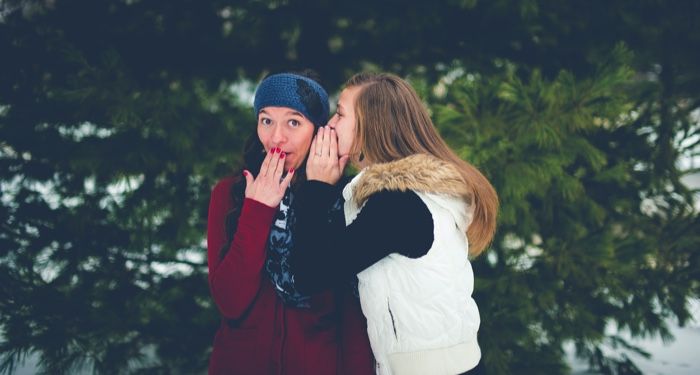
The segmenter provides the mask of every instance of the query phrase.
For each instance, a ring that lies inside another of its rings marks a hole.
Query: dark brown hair
[[[246,181],[242,174],[244,169],[250,171],[254,176],[258,175],[263,161],[266,155],[266,151],[257,134],[257,131],[254,130],[247,140],[244,147],[243,154],[243,166],[232,173],[233,183],[229,192],[232,203],[232,207],[226,216],[225,223],[226,242],[219,251],[219,256],[222,260],[229,250],[234,235],[237,229],[238,220],[240,216],[245,194]],[[306,180],[305,168],[306,164],[305,160],[296,170],[292,186],[293,190],[301,183]],[[315,71],[307,69],[297,72],[291,72],[309,78],[321,84],[320,80]]]

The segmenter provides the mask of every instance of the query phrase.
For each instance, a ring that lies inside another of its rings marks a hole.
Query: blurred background
[[[485,374],[699,374],[700,318],[700,231],[698,195],[700,184],[700,1],[633,1],[457,0],[429,1],[191,0],[0,0],[0,374],[204,374],[218,318],[207,287],[205,235],[208,200],[212,185],[239,165],[243,140],[256,129],[251,103],[255,84],[268,73],[314,68],[335,99],[345,80],[360,70],[391,71],[409,79],[420,93],[441,133],[461,156],[479,167],[493,181],[502,202],[497,235],[491,249],[474,261],[477,300],[483,319],[480,336]]]

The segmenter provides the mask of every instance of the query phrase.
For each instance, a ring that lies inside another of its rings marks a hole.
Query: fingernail
[[[275,149],[275,153],[280,153],[281,151],[282,150],[278,147],[276,148]]]
[[[248,174],[248,172],[244,170],[243,173],[244,176],[247,176]]]
[[[281,159],[285,158],[285,155],[287,155],[283,152],[281,152],[280,157]]]
[[[275,148],[271,148],[269,151],[270,154],[274,153]]]
[[[293,172],[294,174],[295,169],[294,168],[290,168],[288,173],[292,174]]]

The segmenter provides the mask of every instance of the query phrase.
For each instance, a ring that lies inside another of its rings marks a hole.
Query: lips
[[[293,152],[288,152],[284,150],[281,150],[281,154],[282,152],[285,153],[287,155],[293,154],[291,153]],[[271,148],[273,149],[268,149],[267,151],[269,154],[270,150],[272,150],[276,148]]]

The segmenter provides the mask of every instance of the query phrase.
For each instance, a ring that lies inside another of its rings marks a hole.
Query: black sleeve
[[[296,226],[294,230],[294,247],[290,261],[295,277],[295,283],[301,292],[311,293],[335,285],[350,278],[391,253],[398,253],[415,259],[426,254],[433,242],[433,220],[428,208],[414,192],[382,191],[370,196],[357,218],[346,228],[342,213],[336,221],[329,218],[330,207],[339,199],[339,191],[330,185],[316,181],[307,181],[300,190],[296,202]]]

